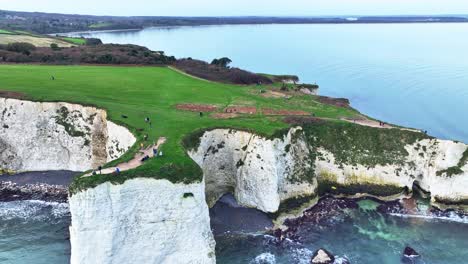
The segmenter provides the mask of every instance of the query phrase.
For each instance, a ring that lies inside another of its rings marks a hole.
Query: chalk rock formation
[[[74,171],[84,171],[96,167],[119,157],[133,145],[136,139],[126,128],[118,126],[107,120],[106,112],[97,108],[65,103],[46,103],[0,98],[0,168],[17,171],[69,170]]]
[[[320,182],[324,181],[330,184],[337,184],[346,188],[346,186],[363,186],[362,192],[366,194],[366,187],[374,187],[373,194],[379,196],[386,196],[385,188],[393,187],[411,189],[414,183],[421,187],[425,191],[430,192],[433,201],[438,201],[452,203],[462,203],[468,201],[468,163],[464,164],[462,158],[468,147],[466,144],[456,142],[447,140],[433,139],[423,139],[405,147],[408,154],[402,164],[396,164],[378,165],[371,167],[359,164],[340,164],[335,161],[335,156],[327,150],[322,148],[318,150],[322,154],[322,158],[316,161],[316,172]],[[381,187],[381,192],[377,189],[375,187]]]
[[[204,183],[180,184],[174,184],[166,180],[158,180],[147,178],[129,180],[120,185],[105,183],[91,189],[77,193],[70,197],[70,208],[72,216],[72,223],[70,229],[70,238],[72,249],[71,264],[142,263],[215,263],[215,243],[210,228],[208,208],[205,201]]]
[[[318,249],[313,255],[311,259],[311,264],[330,264],[334,263],[335,258],[331,253],[324,249]]]
[[[271,140],[248,132],[223,129],[219,129],[207,132],[203,136],[197,150],[188,151],[193,160],[199,164],[204,173],[206,183],[207,201],[211,207],[224,193],[232,192],[239,204],[248,207],[256,208],[265,212],[274,212],[278,210],[280,202],[292,197],[312,195],[316,192],[317,182],[311,170],[312,162],[309,157],[309,148],[299,128],[295,128],[282,138]]]
[[[467,145],[459,142],[422,137],[418,140],[416,134],[405,135],[416,139],[407,144],[403,141],[384,150],[386,153],[368,150],[365,142],[358,147],[351,145],[348,132],[344,130],[333,137],[330,144],[343,145],[343,148],[328,149],[318,143],[317,136],[297,126],[280,138],[270,139],[248,132],[225,129],[217,129],[203,133],[198,148],[189,151],[189,155],[198,163],[203,170],[206,182],[207,200],[210,207],[224,194],[230,192],[234,194],[240,205],[256,208],[265,212],[276,212],[281,202],[291,198],[319,195],[318,189],[343,191],[347,194],[370,194],[381,197],[399,194],[406,189],[410,191],[415,183],[426,191],[430,192],[434,202],[453,203],[468,203],[468,176]],[[361,160],[381,160],[381,163],[365,164],[339,161],[336,155],[344,156],[357,154]],[[376,128],[370,128],[377,137],[367,139],[383,142],[371,142],[375,145],[386,144],[386,138],[379,136],[384,130]],[[385,130],[386,135],[396,142],[399,142],[399,130],[389,131]],[[388,153],[398,157],[392,160]]]

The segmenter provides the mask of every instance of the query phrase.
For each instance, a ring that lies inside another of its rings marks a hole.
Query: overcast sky
[[[468,0],[133,0],[129,1],[115,0],[0,0],[0,9],[8,10],[54,12],[76,14],[115,15],[191,16],[225,16],[252,15],[305,16],[328,15],[399,15],[412,14],[416,15],[427,14],[468,14]]]

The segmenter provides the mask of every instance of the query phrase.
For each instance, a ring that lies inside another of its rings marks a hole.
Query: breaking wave
[[[447,221],[461,223],[468,224],[468,216],[461,216],[454,212],[453,212],[448,216],[440,216],[428,215],[410,214],[390,213],[390,215],[398,217],[407,218],[416,218],[431,221],[435,221],[433,220],[440,221]]]
[[[11,220],[36,221],[59,219],[70,215],[69,207],[68,203],[48,202],[41,201],[37,200],[25,200],[27,201],[22,201],[0,202],[0,220],[6,221]]]
[[[264,252],[266,253],[263,253],[254,258],[250,263],[251,264],[276,264],[276,259],[275,255],[272,254],[268,252]]]

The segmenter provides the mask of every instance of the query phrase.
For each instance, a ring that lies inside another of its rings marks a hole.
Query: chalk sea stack
[[[311,259],[311,264],[330,264],[334,263],[335,257],[331,253],[326,250],[322,248],[320,248],[314,253]]]

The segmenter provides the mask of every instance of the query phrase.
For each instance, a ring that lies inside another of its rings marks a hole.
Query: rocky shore
[[[68,188],[74,176],[78,174],[78,172],[64,171],[50,171],[46,172],[30,172],[13,175],[4,175],[0,176],[0,202],[6,202],[22,200],[39,200],[49,202],[53,202],[66,203],[68,200]]]
[[[68,187],[59,185],[37,184],[33,184],[19,185],[15,183],[11,182],[0,182],[0,202],[7,202],[21,200],[39,200],[49,202],[53,202],[66,203],[68,199]]]
[[[378,205],[375,213],[391,215],[400,215],[406,217],[443,219],[447,220],[468,222],[468,215],[466,211],[452,209],[442,210],[436,207],[427,205],[423,206],[419,205],[419,197],[413,197],[389,201],[380,200],[373,197],[351,198],[337,198],[330,195],[327,195],[318,200],[317,204],[303,212],[302,216],[295,218],[287,218],[284,223],[285,229],[277,229],[272,232],[276,239],[276,243],[280,243],[286,239],[297,241],[301,241],[301,235],[300,228],[306,224],[325,225],[332,224],[338,216],[345,216],[345,210],[352,209],[360,209],[359,202],[365,200],[370,200],[375,201]]]

